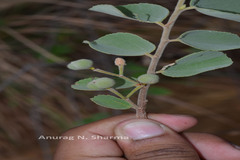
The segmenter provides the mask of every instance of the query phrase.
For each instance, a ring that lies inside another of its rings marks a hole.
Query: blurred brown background
[[[95,105],[88,99],[98,93],[76,91],[70,88],[71,84],[82,78],[93,76],[91,71],[75,72],[68,70],[65,66],[69,61],[84,58],[93,59],[97,67],[111,71],[116,69],[113,63],[115,57],[98,53],[82,43],[83,40],[93,40],[105,34],[119,31],[135,33],[149,40],[157,45],[161,35],[161,29],[157,25],[141,23],[92,12],[88,10],[92,5],[105,3],[114,4],[124,4],[138,2],[150,2],[162,5],[168,8],[172,11],[177,0],[127,0],[121,1],[99,0],[0,0],[0,123],[0,159],[17,160],[51,160],[57,141],[53,140],[38,140],[39,135],[59,135],[67,129],[107,117],[122,114],[122,111],[109,110]],[[234,64],[228,68],[205,73],[193,77],[176,79],[162,77],[157,89],[152,91],[149,97],[148,111],[157,113],[186,114],[195,116],[199,121],[198,125],[189,131],[213,133],[233,143],[240,145],[240,80],[240,50],[228,51],[228,55],[234,60]],[[195,29],[206,29],[232,32],[240,35],[240,23],[215,18],[202,15],[194,11],[187,11],[181,16],[173,30],[171,37],[175,38],[185,31]],[[159,66],[160,67],[194,51],[194,50],[180,43],[173,43],[168,46]],[[148,58],[142,57],[127,58],[127,73],[136,76],[144,72],[148,64]]]

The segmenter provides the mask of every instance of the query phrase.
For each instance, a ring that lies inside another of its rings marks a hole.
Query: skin
[[[240,150],[234,147],[220,138],[213,135],[202,133],[189,133],[184,131],[197,124],[197,120],[191,116],[159,114],[148,114],[149,120],[143,120],[135,119],[135,115],[129,114],[127,115],[123,115],[110,118],[72,129],[64,133],[63,136],[75,136],[82,135],[80,136],[90,137],[94,135],[109,136],[118,135],[122,135],[122,128],[125,124],[137,121],[147,121],[163,125],[165,131],[164,135],[154,137],[141,140],[114,140],[110,139],[106,140],[79,140],[77,139],[72,141],[68,140],[61,140],[55,154],[54,160],[128,160],[136,160],[140,159],[149,160],[197,160],[201,159],[212,160],[240,160]]]

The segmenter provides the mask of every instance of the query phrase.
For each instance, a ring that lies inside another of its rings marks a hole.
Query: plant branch
[[[155,74],[157,66],[158,63],[165,49],[169,42],[169,37],[172,29],[179,15],[185,10],[181,9],[185,2],[185,0],[179,0],[176,6],[174,11],[170,17],[166,25],[163,26],[163,31],[161,39],[157,49],[154,55],[154,59],[153,57],[152,59],[147,72],[149,74]],[[140,118],[147,118],[145,108],[146,110],[147,97],[147,93],[150,86],[151,85],[147,85],[140,90],[138,98],[138,106],[137,117]]]
[[[91,69],[92,71],[104,74],[112,76],[118,77],[122,79],[124,79],[128,81],[132,82],[137,85],[139,83],[123,75],[121,75],[110,72],[100,69],[99,69],[92,67]]]
[[[183,9],[183,11],[192,10],[192,9],[196,9],[196,7],[194,6],[189,6],[191,7],[187,7]]]
[[[125,97],[129,98],[140,89],[144,86],[142,85],[138,85],[140,86],[137,86]]]
[[[116,95],[122,99],[125,100],[127,98],[123,96],[123,95],[113,88],[110,88],[108,89],[107,90]]]
[[[170,39],[167,41],[172,42],[180,42],[180,39]]]
[[[123,95],[113,88],[111,88],[107,89],[107,90],[116,95],[120,98],[124,100],[130,104],[131,104],[133,109],[137,110],[138,108],[139,107],[128,98],[130,97],[124,97]]]
[[[151,58],[154,58],[154,55],[150,54],[151,53],[146,53],[145,55]]]

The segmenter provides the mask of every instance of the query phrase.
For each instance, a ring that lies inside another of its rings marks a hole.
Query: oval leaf
[[[131,104],[130,104],[126,101],[122,99],[112,96],[108,95],[99,95],[97,96],[96,96],[90,99],[93,101],[93,102],[99,105],[107,108],[116,109],[122,109],[120,110],[126,109],[130,109],[132,107]]]
[[[225,19],[231,20],[235,21],[240,22],[240,1],[238,0],[191,0],[190,4],[191,6],[195,6],[197,11],[204,14],[215,17]]]
[[[77,90],[92,91],[98,91],[100,90],[92,89],[88,88],[87,85],[88,83],[98,78],[95,78],[97,77],[93,78],[88,78],[80,80],[76,82],[74,83],[76,84],[71,85],[72,88]]]
[[[129,33],[124,33],[118,32],[120,33],[115,33],[106,35],[92,42],[86,41],[83,42],[89,44],[90,47],[98,51],[103,53],[121,56],[141,56],[147,53],[150,53],[155,50],[155,45],[144,39],[136,35]]]
[[[135,20],[143,22],[152,23],[162,22],[168,15],[169,13],[168,9],[165,8],[159,5],[146,3],[139,3],[137,4],[121,5],[117,6],[109,5],[106,4],[93,6],[90,10],[108,14],[111,15],[119,17],[124,18]]]
[[[116,83],[116,84],[114,88],[117,89],[124,89],[131,88],[137,85],[137,82],[135,83],[131,81],[126,80],[119,78],[115,79],[114,79]]]
[[[213,31],[205,30],[196,30],[192,31],[189,31],[182,34],[179,38],[181,42],[188,45],[198,49],[205,50],[221,51],[235,49],[239,49],[240,47],[240,38],[238,35],[230,33],[224,32]]]
[[[204,72],[217,69],[222,68],[229,66],[233,63],[231,59],[227,57],[224,53],[220,52],[212,51],[201,51],[203,52],[199,52],[191,54],[180,59],[176,61],[174,65],[170,65],[169,67],[162,67],[166,69],[159,72],[163,74],[163,75],[171,77],[184,77],[191,76]]]

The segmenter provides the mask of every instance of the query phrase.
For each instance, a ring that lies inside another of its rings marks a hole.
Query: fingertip
[[[147,119],[131,119],[133,120],[128,120],[121,123],[115,127],[115,134],[117,135],[126,136],[130,138],[132,140],[138,140],[145,139],[157,136],[163,135],[165,131],[165,130],[162,125],[155,121]]]
[[[166,159],[170,160],[175,159],[183,159],[200,160],[196,152],[192,147],[188,141],[187,141],[181,136],[170,128],[160,123],[155,120],[145,119],[131,119],[121,123],[116,126],[115,131],[116,136],[124,137],[128,137],[128,139],[117,139],[117,141],[122,150],[124,151],[126,158],[131,159]]]

